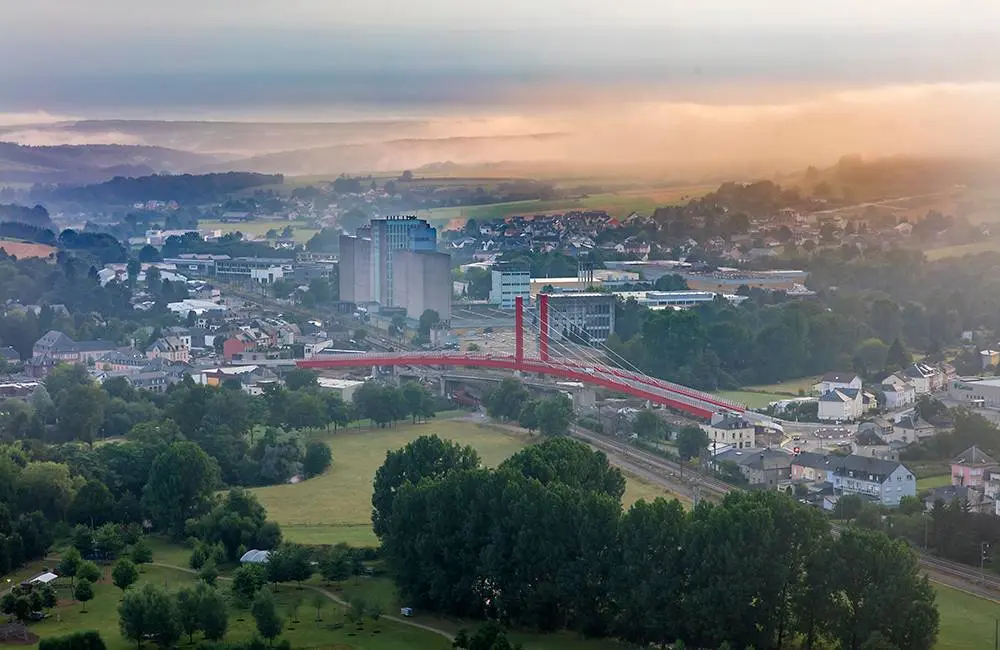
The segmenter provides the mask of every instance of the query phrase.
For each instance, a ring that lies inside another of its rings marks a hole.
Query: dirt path
[[[443,637],[449,641],[453,641],[455,637],[450,633],[444,630],[425,624],[414,621],[404,617],[389,615],[383,615],[382,618],[401,624],[424,630],[438,635]],[[310,585],[300,585],[306,589],[321,594],[330,600],[344,607],[350,607],[350,602],[324,588]],[[157,562],[152,562],[151,565],[183,572],[190,574],[197,574],[198,572],[192,569],[175,565]],[[227,581],[231,581],[231,578],[224,576],[219,576],[219,580]]]

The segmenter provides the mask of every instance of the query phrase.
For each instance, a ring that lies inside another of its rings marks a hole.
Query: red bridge
[[[516,300],[515,321],[515,355],[505,355],[441,351],[427,352],[406,351],[382,353],[362,353],[331,358],[297,361],[298,367],[315,369],[332,368],[408,366],[441,367],[466,367],[507,370],[525,373],[534,373],[598,386],[680,410],[698,417],[709,418],[715,412],[747,413],[746,406],[714,395],[648,376],[640,372],[610,365],[598,359],[596,351],[588,353],[590,358],[579,361],[571,358],[573,351],[550,340],[548,295],[539,294],[539,358],[525,357],[523,347],[523,303],[521,297]],[[558,347],[562,358],[552,358],[550,346]]]

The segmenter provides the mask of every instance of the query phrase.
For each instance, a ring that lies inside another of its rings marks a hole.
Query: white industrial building
[[[497,305],[503,310],[514,310],[516,298],[520,297],[526,302],[530,300],[531,290],[531,282],[530,273],[527,269],[509,268],[492,269],[492,286],[489,299],[491,304]]]

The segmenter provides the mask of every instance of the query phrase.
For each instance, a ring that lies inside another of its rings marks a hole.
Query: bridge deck
[[[747,410],[744,405],[680,385],[611,366],[586,365],[572,361],[551,358],[546,361],[530,358],[518,359],[514,356],[452,352],[400,352],[396,353],[369,353],[339,356],[335,358],[302,360],[297,362],[298,367],[318,369],[327,368],[407,366],[450,367],[471,367],[500,369],[540,374],[568,379],[602,387],[677,409],[699,417],[707,418],[719,410],[744,414]]]

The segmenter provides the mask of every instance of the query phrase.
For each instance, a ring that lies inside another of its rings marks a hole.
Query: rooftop
[[[998,463],[975,445],[961,452],[952,462],[953,464],[967,466],[977,466],[981,467],[995,465]]]

